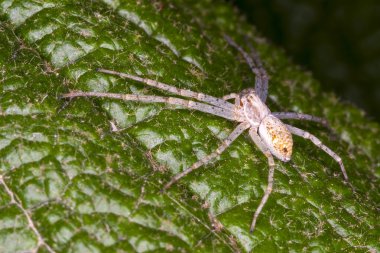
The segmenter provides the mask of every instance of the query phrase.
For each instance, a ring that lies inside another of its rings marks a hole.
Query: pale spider
[[[73,92],[63,95],[64,98],[83,97],[105,97],[133,101],[137,101],[149,103],[163,103],[182,106],[187,108],[204,112],[231,120],[240,123],[224,141],[220,145],[214,152],[204,157],[183,171],[174,176],[162,189],[166,190],[172,185],[184,176],[197,169],[219,155],[239,136],[246,130],[249,129],[249,134],[253,141],[268,159],[269,168],[268,183],[264,194],[259,205],[254,214],[250,229],[250,233],[254,231],[257,219],[272,190],[275,165],[273,156],[284,162],[288,162],[291,158],[293,145],[292,134],[308,139],[338,162],[345,180],[348,181],[348,177],[341,158],[334,152],[322,143],[317,137],[301,129],[283,123],[280,119],[292,119],[305,120],[317,122],[327,126],[327,122],[323,119],[311,115],[292,112],[271,112],[265,103],[268,92],[268,76],[255,50],[250,45],[251,56],[247,53],[239,46],[230,37],[225,35],[225,38],[228,43],[242,54],[255,76],[255,88],[244,89],[240,94],[233,93],[225,96],[222,99],[205,94],[175,87],[153,80],[111,70],[102,69],[98,69],[99,72],[105,73],[133,80],[180,96],[195,99],[202,102],[198,102],[172,97],[168,97],[144,95],[107,93],[95,92]],[[226,101],[234,98],[235,104]]]

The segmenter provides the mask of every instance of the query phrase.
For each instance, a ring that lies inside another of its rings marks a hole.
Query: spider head
[[[240,94],[241,99],[240,100],[240,106],[242,107],[244,115],[247,121],[251,123],[252,126],[259,126],[260,123],[270,112],[269,108],[262,101],[257,95],[254,90],[255,89],[245,89],[247,90],[243,90]]]
[[[283,123],[277,118],[272,115],[267,115],[261,122],[259,128],[259,134],[265,144],[273,155],[282,161],[286,162],[290,161],[292,153],[292,149],[293,145],[292,135],[287,128],[284,123]]]

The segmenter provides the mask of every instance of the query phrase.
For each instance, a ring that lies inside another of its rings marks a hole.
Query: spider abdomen
[[[291,159],[292,151],[293,144],[292,135],[282,121],[272,115],[267,115],[261,122],[259,128],[259,134],[263,141],[267,146],[272,154],[279,159],[286,162]]]

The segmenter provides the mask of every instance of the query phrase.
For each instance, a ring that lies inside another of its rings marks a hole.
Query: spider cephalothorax
[[[258,127],[263,119],[268,115],[271,113],[268,107],[266,106],[253,89],[246,89],[236,97],[236,101],[240,99],[240,103],[239,102],[235,102],[235,104],[240,104],[241,109],[242,109],[244,116],[244,120],[249,122],[250,123],[252,127]]]
[[[154,80],[106,69],[98,69],[99,72],[115,75],[133,80],[174,94],[180,96],[189,98],[194,100],[186,100],[181,98],[128,94],[103,93],[97,92],[74,92],[62,95],[66,98],[82,96],[107,97],[111,98],[150,103],[164,103],[176,105],[191,109],[200,111],[221,117],[239,123],[239,124],[214,152],[204,157],[180,173],[176,175],[164,186],[163,190],[167,189],[173,184],[186,175],[200,167],[219,155],[239,136],[246,130],[249,129],[249,134],[253,141],[268,159],[269,170],[268,177],[268,184],[260,203],[255,211],[251,225],[251,232],[254,230],[257,219],[272,190],[274,175],[274,156],[280,160],[286,162],[291,159],[293,144],[292,134],[294,134],[310,140],[316,145],[336,160],[339,164],[345,180],[348,180],[348,178],[341,158],[329,148],[322,144],[318,138],[307,132],[298,128],[283,123],[280,119],[292,119],[307,120],[317,122],[326,125],[326,120],[310,115],[291,112],[271,112],[265,103],[268,92],[268,76],[256,52],[251,48],[252,57],[249,55],[229,37],[225,36],[227,42],[241,53],[251,68],[252,72],[256,74],[255,84],[255,88],[247,89],[238,94],[233,93],[220,98],[175,87]],[[234,105],[226,100],[235,99]]]

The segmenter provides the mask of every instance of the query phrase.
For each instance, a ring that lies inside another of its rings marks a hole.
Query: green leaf
[[[160,252],[164,251],[207,252],[253,251],[260,252],[379,252],[379,202],[380,126],[366,119],[362,112],[350,105],[341,102],[332,94],[323,93],[312,77],[289,62],[284,53],[270,45],[227,4],[215,1],[79,1],[2,0],[0,4],[0,70],[1,76],[0,119],[0,252],[22,252],[36,250],[40,252]],[[168,95],[135,82],[95,72],[96,68],[101,67],[156,79],[166,83],[219,97],[253,86],[254,76],[237,52],[226,44],[222,33],[227,33],[243,45],[245,34],[258,50],[271,77],[268,104],[273,111],[295,111],[326,117],[336,132],[335,138],[325,129],[311,123],[292,122],[316,135],[342,157],[355,191],[343,182],[337,163],[308,141],[295,137],[295,150],[291,163],[277,162],[274,191],[259,218],[255,233],[249,234],[250,221],[267,183],[268,166],[265,158],[246,135],[239,137],[220,158],[184,178],[163,195],[158,192],[170,178],[216,148],[236,124],[211,115],[163,105],[116,101],[109,99],[82,98],[64,102],[59,96],[71,90]]]

